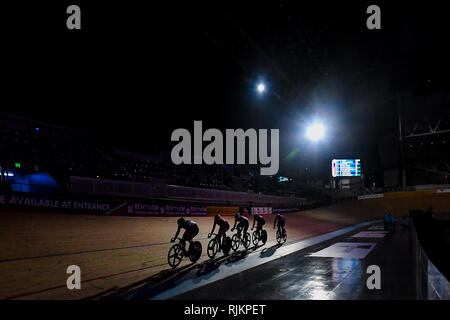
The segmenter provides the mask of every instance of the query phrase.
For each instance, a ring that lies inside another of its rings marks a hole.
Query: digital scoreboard
[[[333,159],[332,162],[332,177],[344,177],[361,176],[361,168],[360,159]]]

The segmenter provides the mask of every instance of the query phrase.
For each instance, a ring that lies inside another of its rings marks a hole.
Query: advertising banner
[[[135,213],[133,214],[144,215],[160,215],[161,213],[161,209],[159,204],[147,204],[139,203],[135,203],[131,205],[131,212],[130,211],[130,209],[128,213]]]
[[[113,209],[121,204],[121,201],[85,199],[67,196],[49,195],[40,195],[29,193],[8,193],[4,194],[0,194],[0,207],[26,208],[41,209],[49,209],[61,211],[67,211],[85,213],[106,213]]]
[[[252,213],[253,215],[257,214],[261,215],[268,214],[272,214],[272,207],[252,207]]]
[[[193,216],[206,216],[207,212],[207,207],[205,206],[191,206],[190,209],[190,214]]]
[[[213,206],[208,206],[207,209],[207,214],[210,215],[214,215],[218,214],[223,215],[234,215],[239,212],[239,207],[231,207]]]
[[[190,208],[182,205],[172,205],[166,204],[168,205],[161,206],[161,214],[164,215],[173,215],[177,216],[190,215]]]
[[[153,216],[167,215],[172,216],[190,216],[188,215],[197,216],[206,216],[207,212],[206,206],[192,206],[177,204],[165,204],[153,203],[151,204],[139,203],[129,203],[128,208],[128,214],[144,215]]]
[[[299,211],[302,209],[297,207],[298,208],[274,208],[272,209],[272,213],[279,213],[292,212]]]

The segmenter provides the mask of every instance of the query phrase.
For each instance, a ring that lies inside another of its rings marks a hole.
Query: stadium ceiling
[[[300,103],[323,83],[331,81],[348,86],[346,92],[354,95],[355,103],[359,103],[365,97],[366,92],[382,86],[387,90],[378,90],[376,99],[366,99],[378,104],[390,100],[389,96],[404,92],[408,92],[427,85],[422,71],[426,73],[418,62],[431,57],[438,60],[445,55],[441,52],[428,53],[428,43],[423,26],[414,21],[415,11],[409,16],[400,14],[393,22],[389,21],[389,29],[375,36],[367,34],[359,24],[365,19],[364,5],[335,4],[322,7],[291,1],[275,1],[259,3],[250,2],[236,4],[232,2],[215,1],[211,1],[211,16],[204,21],[203,36],[212,44],[241,67],[249,81],[262,72],[270,73],[273,83],[270,89],[285,106],[293,106]],[[389,8],[391,16],[398,13],[399,8]]]

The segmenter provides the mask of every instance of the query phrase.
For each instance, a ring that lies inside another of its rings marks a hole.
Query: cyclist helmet
[[[279,212],[277,215],[277,218],[281,218],[281,214]]]
[[[217,222],[221,220],[221,218],[220,214],[217,214],[215,217],[215,222]]]
[[[180,218],[179,218],[177,222],[178,226],[180,226],[184,224],[185,223],[185,219],[182,217]]]
[[[240,217],[240,213],[239,212],[235,214],[235,219],[239,219]]]

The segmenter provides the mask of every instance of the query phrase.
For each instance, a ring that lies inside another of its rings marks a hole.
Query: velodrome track
[[[0,211],[0,299],[79,299],[91,297],[113,289],[123,288],[131,284],[163,278],[169,268],[167,264],[167,253],[171,245],[169,241],[176,229],[176,218],[162,217],[151,217],[95,216],[34,212]],[[449,212],[450,195],[420,192],[413,195],[399,193],[391,197],[348,202],[316,209],[286,214],[288,238],[287,245],[363,222],[382,218],[384,209],[391,209],[398,218],[407,213],[410,208],[425,208],[432,204],[435,212]],[[74,264],[80,266],[82,274],[82,289],[69,291],[66,287],[66,267]],[[195,217],[200,229],[198,237],[205,248],[208,241],[207,235],[212,225],[212,217]],[[270,234],[266,248],[275,244],[275,233],[271,226],[273,222],[273,216],[268,216],[266,226]],[[199,264],[208,259],[205,250]],[[184,261],[179,267],[187,266],[189,261]]]

